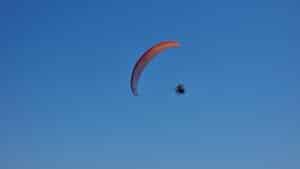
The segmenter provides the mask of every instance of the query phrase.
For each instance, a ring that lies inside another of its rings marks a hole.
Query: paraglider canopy
[[[136,96],[138,95],[137,88],[140,77],[144,69],[149,63],[151,61],[152,61],[155,56],[159,53],[169,48],[179,47],[179,43],[175,41],[163,41],[156,44],[149,49],[145,52],[143,54],[137,61],[132,71],[130,83],[131,90],[133,95]]]

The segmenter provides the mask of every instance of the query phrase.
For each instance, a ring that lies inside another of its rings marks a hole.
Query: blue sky
[[[205,1],[199,0],[172,1],[104,0],[79,1],[63,0],[29,1],[14,0],[0,2],[0,138],[0,168],[7,169],[83,169],[134,169],[186,169],[218,169],[222,168],[239,169],[298,169],[300,165],[300,75],[300,2],[296,0],[258,0],[246,1],[230,0],[226,1],[216,0]],[[130,92],[129,82],[131,70],[139,55],[152,45],[163,40],[178,40],[182,47],[164,52],[148,66],[139,83],[140,97],[133,97]],[[187,89],[187,96],[176,96],[173,89],[180,82],[184,83]]]

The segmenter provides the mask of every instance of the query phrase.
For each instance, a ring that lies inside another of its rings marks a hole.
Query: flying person
[[[175,90],[178,95],[186,94],[185,93],[185,88],[183,84],[179,84],[177,85]]]

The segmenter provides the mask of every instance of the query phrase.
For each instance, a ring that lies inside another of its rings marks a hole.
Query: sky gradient
[[[300,169],[300,163],[300,4],[300,0],[254,0],[250,1],[232,0],[184,0],[145,1],[135,0],[92,0],[88,1],[70,0],[13,0],[0,2],[0,169],[190,169]],[[139,97],[132,96],[130,89],[130,75],[135,62],[143,52],[154,44],[163,40],[175,40],[181,43],[181,48],[170,49],[160,55],[146,68],[139,83]],[[173,90],[179,82],[186,86],[187,94],[183,96],[177,96]]]

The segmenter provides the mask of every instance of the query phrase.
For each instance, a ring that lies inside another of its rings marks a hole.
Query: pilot
[[[180,95],[185,93],[185,89],[183,84],[178,84],[176,88],[176,92],[179,96]]]

